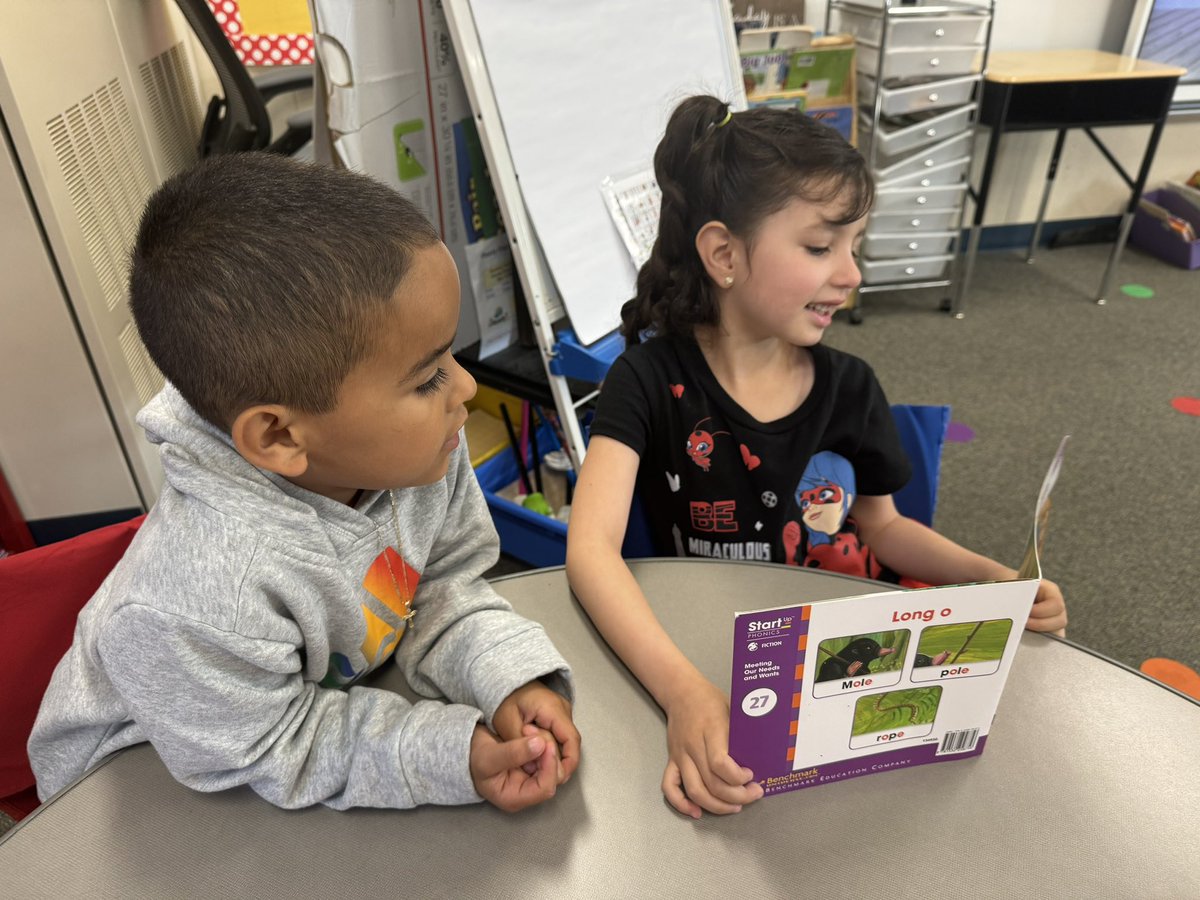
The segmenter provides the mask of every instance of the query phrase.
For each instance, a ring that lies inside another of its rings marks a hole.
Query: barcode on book
[[[944,735],[936,755],[969,752],[975,748],[978,739],[979,731],[978,727],[970,729],[948,732]]]

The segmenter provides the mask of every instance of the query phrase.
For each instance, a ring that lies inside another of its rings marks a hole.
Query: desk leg
[[[1118,262],[1128,237],[1139,201],[1165,124],[1167,111],[1164,109],[1160,117],[1153,127],[1126,211],[1122,218],[1114,246],[1104,273],[1099,295],[1096,299],[1097,305],[1105,305],[1112,288]]]
[[[981,229],[993,172],[1003,129],[999,124],[990,129],[984,165],[979,190],[975,198],[975,206],[970,234],[968,240],[965,263],[962,268],[961,276],[955,286],[950,311],[954,318],[960,319],[965,316],[961,308],[972,277],[981,234]],[[1007,108],[1007,94],[1002,104]],[[1003,123],[1003,113],[998,121]]]
[[[972,276],[981,235],[981,227],[975,223],[970,229],[965,258],[960,277],[955,289],[950,310],[952,316],[957,319],[962,319],[965,314],[961,309],[964,296]]]
[[[1122,217],[1115,243],[1105,270],[1099,294],[1096,299],[1097,305],[1105,305],[1112,288],[1118,261],[1128,237],[1134,218],[1134,213],[1128,211]]]
[[[1047,171],[1046,180],[1032,237],[1025,262],[1030,264],[1034,262],[1037,248],[1039,243],[1049,198],[1056,174],[1066,134],[1066,129],[1059,129]]]

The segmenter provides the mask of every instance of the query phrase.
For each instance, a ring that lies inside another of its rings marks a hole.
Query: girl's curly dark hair
[[[708,221],[718,220],[750,244],[761,221],[798,197],[817,203],[845,197],[845,207],[836,224],[851,223],[866,214],[874,198],[874,183],[864,159],[837,131],[796,110],[760,107],[732,114],[728,105],[715,97],[701,95],[682,101],[672,114],[654,156],[654,170],[662,195],[658,235],[650,256],[637,275],[636,296],[623,305],[621,333],[628,343],[638,343],[643,332],[691,336],[696,326],[717,324],[719,313],[713,288],[695,246],[696,233]]]

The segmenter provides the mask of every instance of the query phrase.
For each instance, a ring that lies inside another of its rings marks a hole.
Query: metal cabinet
[[[980,81],[989,48],[994,0],[915,0],[830,0],[827,10],[826,32],[853,34],[857,43],[859,144],[877,182],[877,196],[862,246],[862,282],[851,322],[862,322],[864,295],[882,291],[924,288],[948,288],[940,306],[958,316],[951,295],[964,203],[967,193]]]

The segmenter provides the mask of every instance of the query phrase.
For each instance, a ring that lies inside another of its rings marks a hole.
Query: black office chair
[[[296,90],[312,91],[313,78],[311,66],[285,66],[269,68],[253,77],[239,59],[205,0],[176,0],[177,5],[202,45],[217,73],[224,95],[211,97],[200,135],[199,152],[201,157],[223,153],[259,150],[291,155],[305,145],[312,137],[312,109],[289,116],[285,133],[272,141],[271,123],[266,104],[274,97]]]

